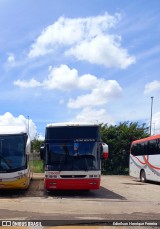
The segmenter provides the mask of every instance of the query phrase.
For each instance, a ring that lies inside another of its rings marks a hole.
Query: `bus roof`
[[[99,126],[99,124],[95,123],[89,123],[75,122],[62,122],[60,123],[55,123],[47,124],[47,127],[57,127],[72,126]]]
[[[18,134],[27,133],[27,128],[24,126],[0,126],[0,135]]]
[[[156,139],[160,139],[160,134],[156,135],[150,136],[149,137],[137,140],[133,141],[132,144],[134,144],[147,141]]]

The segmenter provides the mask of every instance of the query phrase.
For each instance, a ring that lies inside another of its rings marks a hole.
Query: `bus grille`
[[[60,175],[61,178],[85,178],[87,176],[85,175]]]

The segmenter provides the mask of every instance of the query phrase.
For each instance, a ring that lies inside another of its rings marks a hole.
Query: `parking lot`
[[[63,191],[45,192],[43,185],[43,174],[35,174],[28,191],[0,191],[0,215],[1,219],[30,220],[94,220],[160,220],[160,183],[141,183],[133,178],[128,176],[102,176],[101,186],[100,190],[85,192],[87,191]]]

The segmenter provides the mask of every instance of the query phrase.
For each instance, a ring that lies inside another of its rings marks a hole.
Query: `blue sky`
[[[154,96],[153,105],[153,134],[160,132],[160,54],[160,4],[159,0],[137,0],[133,1],[123,0],[94,0],[90,1],[82,0],[33,0],[0,0],[0,26],[1,30],[0,43],[0,124],[4,125],[27,124],[27,117],[30,117],[30,129],[32,136],[37,132],[40,136],[44,134],[46,124],[54,122],[81,121],[115,124],[126,121],[150,122],[151,96]]]

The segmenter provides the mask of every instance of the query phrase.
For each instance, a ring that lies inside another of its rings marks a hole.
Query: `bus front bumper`
[[[27,189],[29,185],[29,179],[28,177],[24,177],[19,179],[11,181],[5,181],[4,179],[4,181],[0,179],[0,190],[3,189]]]
[[[100,178],[92,179],[88,178],[90,179],[49,179],[45,178],[45,188],[48,190],[95,190],[100,188]]]

